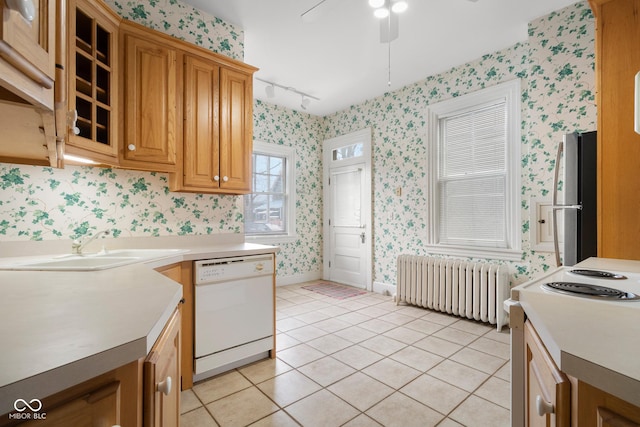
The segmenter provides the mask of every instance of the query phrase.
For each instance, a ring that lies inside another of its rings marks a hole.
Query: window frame
[[[296,230],[296,193],[295,148],[259,141],[254,141],[252,155],[259,154],[281,157],[285,158],[285,174],[284,191],[286,203],[286,215],[287,233],[254,234],[248,235],[245,232],[245,241],[257,243],[287,243],[295,241],[297,237]],[[256,193],[252,192],[243,197],[243,218],[245,213],[246,198]],[[252,183],[254,179],[254,166],[252,161],[251,179]],[[243,226],[246,226],[246,217],[243,221]]]
[[[440,254],[476,258],[498,259],[514,261],[522,260],[522,244],[521,199],[520,195],[521,181],[521,87],[520,78],[427,106],[428,129],[427,134],[427,162],[428,166],[427,181],[428,196],[427,219],[427,242],[426,249],[431,252]],[[507,134],[506,153],[505,219],[507,248],[501,248],[481,246],[444,244],[439,242],[440,215],[439,196],[439,184],[440,158],[439,154],[440,138],[440,119],[480,109],[489,104],[503,100],[506,102],[507,120],[506,130]]]

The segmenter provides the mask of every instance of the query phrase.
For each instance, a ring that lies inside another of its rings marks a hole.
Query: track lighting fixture
[[[259,81],[266,84],[265,91],[267,97],[271,99],[275,97],[275,89],[276,87],[284,90],[290,92],[297,94],[301,96],[301,102],[300,106],[304,111],[309,106],[312,100],[320,101],[320,99],[311,95],[302,92],[292,87],[285,86],[272,82],[261,79],[256,77],[255,80]]]
[[[273,84],[266,86],[265,91],[265,92],[268,98],[270,98],[270,99],[275,97],[275,86]]]

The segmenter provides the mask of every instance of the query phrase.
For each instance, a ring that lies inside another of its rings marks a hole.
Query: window
[[[295,175],[294,171],[295,159],[295,149],[288,147],[284,147],[279,145],[254,142],[252,181],[253,193],[244,196],[245,234],[248,240],[271,242],[286,242],[295,239]]]
[[[519,79],[473,93],[429,106],[429,250],[439,253],[463,256],[517,260],[521,258],[520,215],[519,197],[520,181],[520,89]]]

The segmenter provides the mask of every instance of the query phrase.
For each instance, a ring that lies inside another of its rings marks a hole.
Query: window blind
[[[438,187],[439,201],[439,242],[444,244],[498,247],[507,247],[506,195],[507,111],[506,101],[501,101],[469,111],[440,118]]]

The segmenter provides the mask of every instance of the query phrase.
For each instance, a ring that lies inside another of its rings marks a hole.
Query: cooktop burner
[[[591,277],[605,279],[627,279],[627,277],[623,275],[606,271],[597,270],[581,269],[573,269],[568,271],[573,274]]]
[[[567,282],[551,282],[541,285],[544,289],[556,292],[577,296],[589,298],[604,299],[620,301],[628,301],[640,299],[640,296],[635,294],[607,287],[583,283]]]

